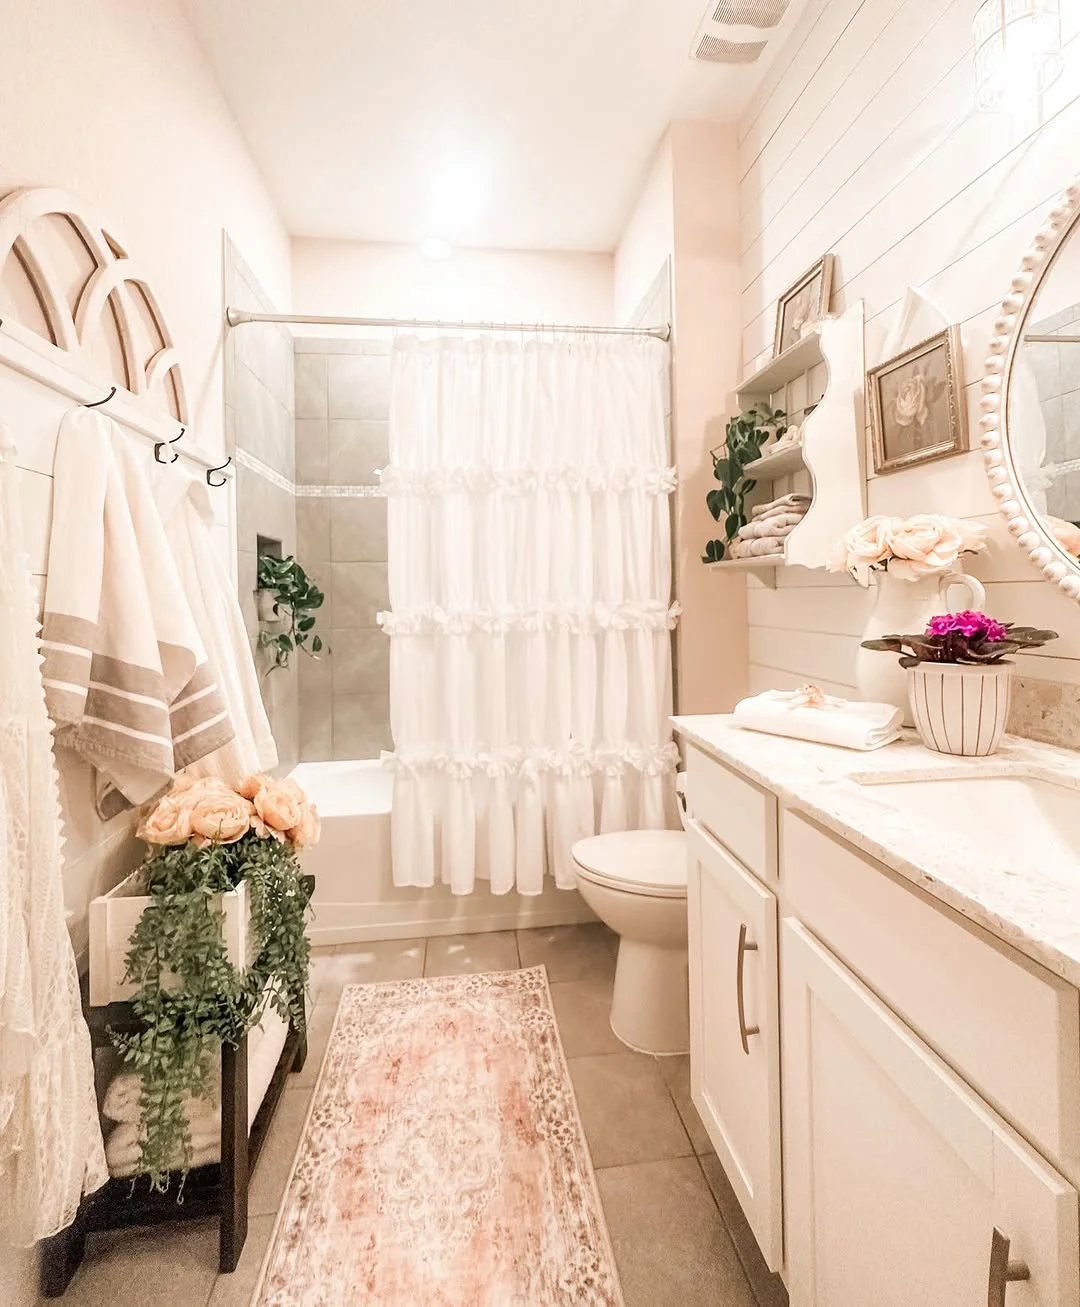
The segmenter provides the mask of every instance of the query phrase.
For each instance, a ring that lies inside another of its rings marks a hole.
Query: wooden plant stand
[[[291,1027],[267,1090],[249,1133],[248,1120],[247,1035],[234,1047],[223,1043],[221,1053],[221,1161],[191,1169],[182,1185],[179,1173],[174,1174],[165,1193],[154,1192],[146,1175],[110,1179],[100,1189],[84,1198],[72,1226],[41,1243],[40,1287],[43,1298],[63,1297],[85,1254],[87,1236],[94,1232],[219,1216],[219,1270],[228,1274],[236,1270],[248,1232],[248,1186],[290,1073],[302,1070],[307,1054],[306,1037]],[[117,1003],[85,1010],[94,1049],[112,1047],[108,1029],[130,1034],[139,1028],[130,1003]],[[314,877],[305,877],[309,896],[314,887]]]

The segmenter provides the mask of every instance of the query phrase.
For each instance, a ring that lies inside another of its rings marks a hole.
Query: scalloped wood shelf
[[[798,444],[767,452],[759,459],[745,465],[743,472],[745,476],[758,480],[777,479],[794,473],[805,468],[805,463],[802,445]]]
[[[769,396],[825,360],[820,325],[775,358],[771,360],[739,384],[736,391],[741,403],[744,396]]]

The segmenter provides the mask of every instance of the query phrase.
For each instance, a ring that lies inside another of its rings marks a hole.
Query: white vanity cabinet
[[[782,1271],[793,1307],[1080,1307],[1080,994],[1073,988],[784,803],[728,762],[692,746],[687,749],[692,1095],[769,1268]]]
[[[784,1135],[788,1222],[788,1287],[792,1307],[907,1307],[917,1304],[947,1304],[951,1307],[1077,1307],[1079,1286],[1076,1192],[799,923],[788,919],[783,925]]]
[[[688,821],[688,893],[691,1011],[691,1089],[693,1100],[770,1269],[779,1271],[782,1261],[778,973],[776,897],[710,837],[696,821]]]

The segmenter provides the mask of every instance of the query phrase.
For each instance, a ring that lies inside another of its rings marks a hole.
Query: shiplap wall
[[[988,583],[988,606],[1002,618],[1054,627],[1064,637],[1042,653],[1019,660],[1024,678],[1080,685],[1080,607],[1065,600],[1038,574],[1005,532],[988,489],[978,448],[979,384],[991,327],[1020,259],[1057,195],[1080,169],[1080,53],[1078,4],[1065,5],[1066,69],[1036,116],[1021,122],[973,110],[972,22],[978,0],[813,0],[740,123],[743,360],[747,372],[771,346],[778,295],[826,250],[838,256],[833,311],[866,300],[866,367],[878,364],[909,285],[919,286],[962,328],[973,453],[868,481],[869,513],[942,512],[985,520],[994,534],[989,554],[966,565]],[[786,687],[811,679],[841,694],[852,689],[854,654],[874,597],[846,578],[794,569],[772,590],[749,578],[751,688]]]

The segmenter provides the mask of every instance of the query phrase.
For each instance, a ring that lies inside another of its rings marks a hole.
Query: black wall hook
[[[178,452],[172,450],[172,456],[169,460],[160,458],[161,453],[167,446],[171,446],[179,441],[185,433],[186,428],[181,426],[179,434],[175,437],[163,442],[159,442],[155,443],[153,452],[155,460],[159,463],[165,465],[170,465],[178,461],[180,456]]]
[[[83,404],[82,407],[91,408],[99,407],[108,403],[117,393],[117,386],[112,386],[108,395],[104,398],[100,400]]]
[[[230,455],[224,464],[217,467],[207,469],[206,474],[206,481],[209,486],[216,488],[226,485],[228,478],[223,476],[217,481],[211,479],[213,473],[218,472],[222,472],[231,464],[232,460]]]

